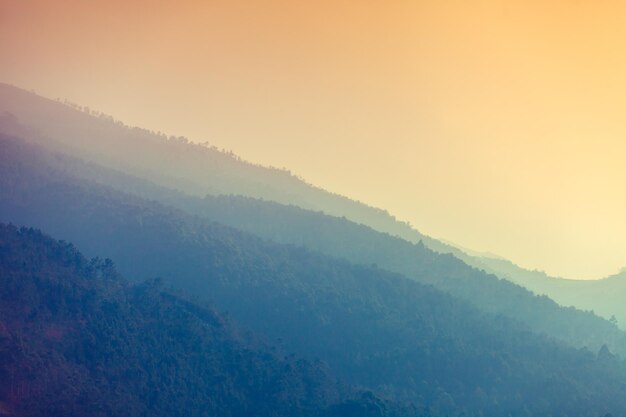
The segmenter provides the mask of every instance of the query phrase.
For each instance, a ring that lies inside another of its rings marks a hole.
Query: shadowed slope
[[[511,320],[481,313],[468,305],[433,288],[375,268],[354,265],[291,246],[276,245],[226,227],[186,215],[180,211],[67,176],[32,158],[8,158],[0,163],[0,219],[42,227],[61,237],[77,243],[88,253],[112,257],[123,272],[137,279],[161,276],[168,283],[212,302],[252,329],[272,339],[281,338],[286,348],[311,358],[318,357],[328,362],[332,370],[349,382],[371,388],[398,399],[408,399],[442,414],[491,415],[545,415],[556,412],[569,416],[600,415],[607,412],[626,412],[621,364],[604,348],[599,356],[583,350],[575,350],[536,335]]]
[[[620,326],[626,325],[626,304],[622,301],[626,296],[626,280],[616,278],[601,282],[585,283],[569,280],[551,279],[543,274],[524,270],[505,260],[470,255],[464,250],[421,234],[405,223],[399,222],[386,212],[312,186],[284,170],[259,166],[241,160],[231,153],[189,143],[183,138],[172,138],[143,129],[127,127],[108,116],[96,115],[90,111],[82,111],[0,82],[0,132],[23,136],[75,156],[146,179],[167,187],[202,197],[208,194],[237,194],[279,202],[350,219],[379,231],[400,237],[412,243],[422,242],[426,247],[441,253],[450,253],[470,265],[514,282],[540,294],[546,294],[564,306],[572,305],[585,310],[593,310],[607,319],[615,315]],[[559,337],[569,340],[581,337],[580,331],[566,328]],[[547,325],[546,331],[556,334],[562,323]],[[536,317],[527,322],[531,325],[542,325],[542,318]],[[591,335],[582,343],[591,344],[598,336]],[[471,295],[481,297],[482,289]],[[526,313],[539,314],[533,308]]]
[[[131,286],[118,276],[109,260],[87,260],[71,245],[53,240],[32,229],[20,229],[0,224],[0,377],[0,404],[3,415],[28,416],[277,416],[339,417],[341,409],[357,409],[376,403],[381,412],[371,416],[392,416],[392,408],[374,397],[350,399],[326,373],[325,368],[293,357],[280,357],[249,338],[240,336],[221,315],[205,307],[200,307],[164,291],[154,282]],[[405,409],[402,414],[417,415]]]
[[[199,198],[158,186],[146,181],[58,154],[54,156],[32,147],[29,155],[20,156],[7,147],[4,152],[15,160],[42,158],[60,170],[146,198],[152,199],[195,215],[235,227],[277,242],[299,245],[330,255],[368,266],[375,264],[385,269],[403,274],[420,282],[427,283],[456,296],[487,312],[501,314],[526,324],[534,331],[551,335],[576,347],[586,347],[597,352],[605,343],[613,352],[626,353],[626,337],[615,325],[588,312],[561,308],[548,298],[535,296],[525,289],[506,281],[473,269],[451,256],[438,255],[420,244],[414,245],[402,239],[378,232],[348,220],[271,202],[235,196],[209,196]]]

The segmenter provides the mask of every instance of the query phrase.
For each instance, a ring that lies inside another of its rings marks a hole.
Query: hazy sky
[[[215,144],[254,162],[287,168],[319,186],[386,209],[426,233],[474,249],[500,254],[523,266],[573,278],[595,278],[614,273],[626,263],[626,2],[605,0],[447,1],[296,0],[274,1],[72,1],[0,0],[0,80],[55,98],[66,98],[112,115],[128,123]]]

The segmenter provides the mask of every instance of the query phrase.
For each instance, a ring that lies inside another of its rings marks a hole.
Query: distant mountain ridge
[[[626,279],[617,278],[606,281],[582,282],[571,280],[553,279],[540,272],[525,270],[506,260],[478,253],[436,240],[417,231],[405,223],[399,222],[386,212],[317,188],[283,170],[262,167],[242,161],[232,154],[208,147],[189,143],[181,138],[169,138],[143,129],[127,127],[109,117],[95,116],[9,85],[0,83],[0,131],[35,140],[41,144],[112,169],[119,170],[170,188],[201,197],[206,195],[237,194],[304,208],[348,219],[368,226],[375,230],[399,237],[413,243],[422,242],[429,248],[440,253],[450,253],[469,265],[521,285],[539,294],[545,294],[564,306],[570,306],[593,311],[609,320],[614,315],[621,329],[626,329]]]
[[[168,187],[198,196],[227,194],[242,195],[287,204],[291,204],[314,211],[321,211],[334,216],[345,217],[379,231],[398,236],[414,243],[421,241],[430,248],[441,253],[451,253],[462,259],[466,255],[462,250],[423,234],[413,228],[407,223],[399,221],[385,210],[373,207],[337,194],[331,193],[308,183],[284,170],[260,166],[241,160],[232,153],[221,151],[215,148],[191,143],[184,138],[170,137],[140,128],[126,126],[108,116],[95,116],[91,114],[7,84],[0,83],[0,131],[11,134],[36,140],[42,144],[103,166],[123,171]]]
[[[241,197],[203,196],[208,188],[272,194],[250,186],[266,183],[274,192],[282,192],[269,171],[260,168],[266,179],[238,169],[236,157],[221,165],[223,154],[199,149],[180,140],[158,140],[158,134],[137,142],[132,129],[112,124],[119,137],[94,122],[94,117],[70,109],[70,115],[47,103],[41,110],[26,96],[14,109],[28,113],[37,123],[25,123],[11,112],[0,116],[0,124],[5,132],[30,139],[31,143],[0,134],[0,220],[40,227],[80,245],[86,253],[111,256],[127,275],[137,280],[159,276],[169,285],[212,302],[242,324],[273,340],[281,338],[286,349],[311,359],[321,357],[345,381],[372,389],[386,397],[409,401],[438,415],[497,416],[561,415],[583,417],[625,412],[623,363],[603,345],[598,349],[575,349],[522,325],[514,316],[542,315],[538,306],[546,307],[550,317],[567,317],[566,325],[583,318],[623,338],[613,325],[589,314],[559,308],[548,299],[533,296],[520,288],[471,268],[451,255],[437,255],[422,245],[379,233],[338,216],[332,217],[287,205]],[[461,287],[471,297],[482,297],[483,311],[462,300],[464,295],[450,296]],[[41,145],[70,154],[76,165],[66,164],[69,158],[41,151]],[[498,314],[507,302],[530,310]],[[85,179],[86,172],[78,172],[87,166],[96,169],[95,178]],[[562,325],[560,337],[567,341],[569,328]],[[193,171],[205,173],[200,184]],[[132,151],[125,155],[124,138]],[[128,184],[113,187],[112,179]],[[45,136],[51,131],[59,136],[52,139]],[[230,224],[249,232],[239,231],[222,223]],[[133,169],[133,158],[142,159]],[[294,195],[282,194],[283,199],[292,199]]]
[[[606,319],[615,320],[621,329],[626,329],[626,274],[624,270],[618,273],[605,278],[594,280],[580,280],[552,277],[541,271],[532,271],[522,268],[507,260],[488,258],[475,258],[467,263],[483,266],[486,269],[501,277],[523,286],[538,294],[545,294],[560,304],[566,306],[574,306],[580,309],[592,311]]]
[[[610,412],[626,412],[626,401],[623,395],[624,367],[604,346],[597,353],[584,349],[575,349],[535,333],[511,319],[482,312],[442,291],[373,266],[356,265],[299,247],[276,244],[226,226],[184,213],[180,210],[71,176],[48,166],[35,157],[27,145],[11,139],[17,150],[10,152],[6,146],[0,154],[0,220],[40,227],[79,245],[86,253],[112,257],[121,271],[136,280],[161,276],[165,283],[209,302],[243,325],[272,340],[282,338],[284,349],[313,360],[317,357],[327,362],[334,373],[349,383],[368,388],[386,398],[411,402],[435,415],[498,416],[534,416],[556,414],[572,417],[600,416]]]
[[[284,170],[259,166],[240,160],[233,154],[220,151],[214,148],[191,143],[184,139],[164,136],[144,129],[128,127],[107,117],[97,117],[15,87],[0,83],[0,113],[4,112],[3,132],[23,136],[24,129],[28,131],[28,136],[39,140],[44,145],[52,145],[87,161],[94,161],[106,167],[117,169],[196,195],[215,194],[240,194],[326,212],[338,216],[345,216],[378,229],[394,229],[398,233],[416,233],[406,224],[398,222],[384,210],[374,208],[339,195],[330,193],[305,182]],[[421,234],[415,234],[418,239],[426,238]]]
[[[200,198],[162,187],[147,181],[60,154],[49,154],[40,148],[24,146],[27,156],[20,156],[9,140],[4,148],[6,155],[13,155],[14,160],[38,160],[37,164],[43,167],[47,164],[78,178],[82,178],[173,207],[193,215],[240,229],[275,242],[299,245],[332,256],[346,259],[351,262],[368,266],[372,264],[434,286],[470,303],[480,309],[492,313],[504,315],[527,325],[535,332],[544,333],[578,347],[586,347],[596,351],[605,343],[614,352],[626,355],[626,336],[612,324],[592,314],[558,307],[552,300],[537,296],[514,284],[472,269],[451,256],[442,256],[429,250],[420,242],[414,245],[402,239],[376,231],[348,220],[277,203],[240,196],[208,196]]]
[[[463,250],[424,235],[413,229],[406,223],[398,222],[386,212],[322,190],[304,182],[286,171],[263,167],[244,162],[233,155],[213,148],[191,144],[179,138],[168,139],[164,136],[143,129],[129,128],[107,117],[97,117],[15,87],[0,83],[0,131],[36,140],[41,144],[107,167],[120,170],[171,188],[202,197],[206,195],[235,194],[288,204],[341,217],[366,225],[376,230],[400,237],[414,243],[422,242],[431,249],[440,253],[450,253],[470,265],[514,282],[540,294],[548,295],[560,304],[594,311],[607,319],[615,316],[619,325],[626,330],[626,305],[621,301],[626,295],[626,279],[588,284],[566,280],[551,280],[539,273],[525,270],[504,259],[469,255]]]

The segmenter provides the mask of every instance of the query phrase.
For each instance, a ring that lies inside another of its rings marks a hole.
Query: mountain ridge
[[[546,298],[537,297],[520,287],[472,269],[460,261],[431,252],[420,243],[415,245],[396,237],[378,232],[343,218],[328,216],[323,213],[306,211],[296,206],[287,206],[246,197],[228,196],[206,196],[201,199],[159,186],[146,181],[59,154],[50,155],[35,145],[0,140],[7,157],[24,165],[30,163],[42,168],[48,164],[61,172],[175,208],[189,214],[230,226],[275,242],[306,247],[329,256],[341,258],[353,263],[369,266],[373,263],[379,267],[436,287],[486,312],[503,315],[529,326],[533,331],[550,335],[577,347],[588,347],[596,352],[604,343],[617,353],[626,354],[626,336],[612,324],[591,314],[562,308]],[[21,152],[11,146],[23,147]]]
[[[164,186],[198,196],[226,194],[236,194],[294,205],[313,211],[322,211],[333,216],[344,217],[378,231],[397,236],[414,243],[421,241],[429,248],[440,253],[450,253],[469,265],[528,288],[538,294],[547,295],[565,307],[573,306],[588,311],[593,311],[608,320],[615,316],[620,327],[626,330],[626,307],[622,301],[626,294],[626,280],[599,281],[589,284],[582,284],[577,281],[555,281],[541,273],[525,270],[506,260],[471,256],[462,250],[422,234],[405,223],[399,222],[385,211],[367,206],[342,196],[331,194],[304,182],[285,171],[258,166],[238,160],[233,154],[190,143],[180,138],[169,138],[138,128],[129,128],[109,117],[99,117],[0,82],[0,131],[28,137],[45,146],[60,149],[73,156],[140,177]]]
[[[603,348],[597,354],[585,349],[574,349],[501,316],[486,314],[435,288],[372,266],[356,265],[291,245],[281,245],[135,196],[51,171],[32,157],[20,160],[3,151],[5,159],[0,165],[0,219],[38,227],[79,245],[88,254],[99,254],[112,258],[124,274],[138,280],[161,275],[165,283],[212,303],[239,322],[271,340],[282,339],[287,350],[310,359],[319,358],[327,362],[335,374],[350,384],[358,385],[395,400],[412,402],[419,408],[427,407],[436,414],[480,416],[564,414],[579,417],[626,410],[622,392],[623,370],[620,360]]]

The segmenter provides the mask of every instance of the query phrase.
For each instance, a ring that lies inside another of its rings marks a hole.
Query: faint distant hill
[[[606,278],[595,280],[578,280],[553,277],[542,271],[530,270],[525,269],[505,259],[488,257],[482,257],[469,260],[470,264],[483,267],[501,277],[523,286],[538,294],[545,294],[560,304],[566,306],[573,306],[585,310],[590,310],[607,319],[615,319],[617,323],[622,329],[626,329],[626,269]]]
[[[548,295],[561,304],[594,311],[607,319],[614,315],[622,328],[626,328],[626,283],[626,279],[620,275],[603,281],[584,282],[551,278],[540,272],[525,270],[507,260],[461,248],[424,235],[406,223],[397,220],[387,212],[321,189],[305,182],[288,171],[249,163],[228,152],[204,145],[190,143],[184,138],[170,137],[143,129],[127,126],[109,116],[99,114],[89,110],[51,100],[9,85],[0,83],[0,131],[35,140],[42,144],[103,166],[119,170],[164,186],[198,196],[232,194],[264,199],[350,219],[379,231],[400,237],[414,243],[422,241],[429,248],[441,253],[451,253],[468,264],[514,282],[540,294]]]

